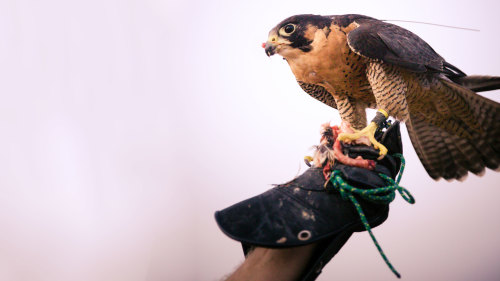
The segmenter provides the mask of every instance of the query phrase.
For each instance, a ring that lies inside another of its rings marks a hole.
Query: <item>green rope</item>
[[[334,188],[338,190],[344,200],[350,199],[357,211],[365,228],[369,233],[374,243],[385,262],[394,274],[400,279],[401,276],[392,265],[387,258],[373,234],[371,228],[361,207],[354,195],[358,195],[363,199],[378,203],[388,204],[394,200],[395,196],[395,189],[400,193],[404,200],[411,204],[416,203],[409,191],[399,185],[405,166],[405,161],[402,154],[394,154],[393,156],[398,157],[401,161],[401,166],[396,181],[384,174],[379,174],[379,176],[385,180],[389,184],[385,187],[370,189],[364,189],[356,188],[350,185],[344,180],[340,171],[334,170],[330,178]]]

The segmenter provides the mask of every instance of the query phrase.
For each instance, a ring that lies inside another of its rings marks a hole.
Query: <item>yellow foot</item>
[[[363,129],[359,131],[355,130],[355,133],[343,133],[339,134],[338,138],[340,141],[347,142],[347,143],[352,142],[364,136],[368,138],[374,148],[379,150],[380,157],[378,158],[379,160],[383,158],[387,153],[387,148],[376,140],[374,136],[376,129],[377,131],[377,126],[375,122],[371,122],[368,126]]]

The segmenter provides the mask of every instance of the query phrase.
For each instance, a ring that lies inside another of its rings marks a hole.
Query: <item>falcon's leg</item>
[[[386,119],[390,115],[395,117],[400,120],[404,121],[408,119],[409,114],[406,100],[407,86],[404,79],[401,75],[396,67],[375,62],[370,62],[367,67],[366,74],[376,101],[378,110],[377,115],[367,127],[353,134],[342,134],[338,136],[341,141],[355,140],[366,135],[375,148],[380,150],[380,154],[382,157],[387,153],[387,149],[375,140],[374,135],[377,129]]]
[[[333,95],[341,118],[343,122],[347,122],[352,128],[357,129],[362,128],[366,126],[366,113],[365,108],[366,110],[367,105],[362,103],[357,103],[349,98],[347,95]]]
[[[406,96],[408,92],[408,86],[406,80],[401,74],[398,67],[381,63],[372,62],[367,65],[367,78],[372,88],[372,89],[378,109],[385,111],[386,115],[395,117],[397,119],[404,122],[409,119],[409,114]]]
[[[377,116],[374,120],[370,125],[366,126],[366,104],[353,102],[347,95],[335,95],[335,100],[342,120],[350,125],[354,131],[354,133],[341,133],[338,137],[340,141],[349,142],[355,142],[370,145],[370,142],[374,147],[374,148],[379,150],[382,157],[387,153],[387,149],[373,137],[378,126],[385,121],[387,116],[386,113]],[[365,136],[366,140],[359,140]],[[362,130],[355,130],[364,127]]]

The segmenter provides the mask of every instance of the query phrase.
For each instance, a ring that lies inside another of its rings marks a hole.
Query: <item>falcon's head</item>
[[[329,17],[308,14],[306,15],[298,15],[290,17],[284,20],[271,30],[267,41],[263,46],[267,55],[271,56],[277,53],[287,59],[296,57],[304,53],[310,52],[315,46],[317,42],[314,42],[317,36],[317,30],[326,35],[321,37],[325,39],[331,29],[329,29],[332,19]]]

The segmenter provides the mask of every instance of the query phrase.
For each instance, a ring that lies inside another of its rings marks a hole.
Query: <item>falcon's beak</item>
[[[266,55],[269,57],[275,54],[276,52],[275,53],[276,46],[275,44],[268,41],[268,42],[265,43],[265,47],[264,45]]]
[[[269,57],[275,54],[276,52],[276,48],[278,41],[278,37],[275,35],[273,35],[269,37],[267,41],[263,47],[265,48],[265,52],[268,57]]]

